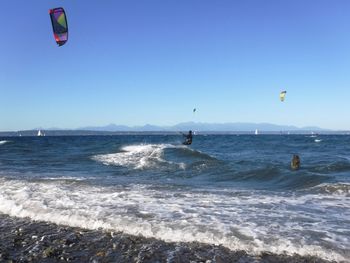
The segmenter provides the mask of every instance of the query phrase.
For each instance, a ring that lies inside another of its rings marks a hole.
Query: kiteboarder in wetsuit
[[[191,145],[192,143],[192,132],[191,130],[187,133],[189,134],[183,134],[184,137],[186,137],[186,140],[182,143],[185,145]]]
[[[293,157],[291,163],[291,168],[294,170],[298,170],[300,167],[300,159],[299,155],[293,155]]]

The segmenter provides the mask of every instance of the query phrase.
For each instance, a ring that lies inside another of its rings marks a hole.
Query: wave
[[[325,183],[311,188],[310,190],[315,192],[318,193],[328,195],[334,195],[339,196],[350,197],[350,183],[332,183],[334,184],[329,183]]]
[[[244,180],[251,181],[249,180],[264,181],[268,181],[275,180],[281,176],[281,170],[276,167],[275,167],[270,166],[265,168],[259,169],[250,170],[245,172],[240,172],[238,178],[241,180],[246,181]]]
[[[164,149],[168,148],[177,147],[183,147],[181,146],[176,146],[169,144],[142,144],[140,145],[133,145],[125,146],[121,148],[121,152],[109,154],[105,154],[93,156],[94,160],[101,162],[106,165],[122,166],[135,169],[139,169],[154,168],[158,167],[163,164],[167,165],[174,165],[180,168],[184,168],[184,163],[175,163],[171,161],[168,161],[163,158],[164,153]]]
[[[214,157],[213,157],[210,155],[194,149],[184,146],[180,147],[175,147],[180,150],[182,150],[178,153],[182,155],[180,156],[194,158],[198,158],[202,160],[217,161],[219,161]]]
[[[92,157],[93,160],[103,163],[105,165],[109,165],[122,166],[135,169],[144,169],[165,167],[167,168],[171,167],[179,169],[186,169],[186,162],[196,161],[197,158],[203,161],[216,159],[204,153],[192,149],[186,146],[181,145],[163,144],[141,144],[137,145],[129,145],[121,148],[120,152],[116,153],[97,155]],[[165,158],[166,152],[171,150],[169,158]]]
[[[234,250],[243,250],[258,254],[264,251],[280,254],[285,253],[289,254],[312,255],[327,259],[340,261],[350,256],[349,252],[342,248],[348,247],[350,241],[346,233],[334,231],[349,215],[350,202],[344,202],[343,215],[339,217],[330,207],[337,205],[340,200],[336,196],[325,200],[316,195],[300,196],[284,196],[265,194],[261,192],[243,191],[233,194],[231,189],[228,196],[223,192],[202,192],[198,191],[190,192],[177,190],[169,191],[156,190],[142,185],[133,185],[125,187],[105,187],[74,185],[61,182],[32,182],[0,179],[0,212],[13,216],[22,217],[28,217],[34,220],[42,220],[54,223],[91,229],[102,228],[108,230],[122,231],[129,234],[156,238],[171,242],[191,242],[195,241],[212,244],[219,244]],[[317,210],[323,211],[325,209],[333,211],[329,213],[312,214]]]
[[[293,190],[304,189],[319,185],[333,179],[330,175],[313,172],[305,168],[303,168],[297,171],[292,171],[288,165],[274,164],[263,164],[262,167],[254,167],[253,161],[238,161],[232,169],[225,171],[220,171],[216,178],[217,182],[225,182],[247,187],[256,189]]]
[[[312,166],[308,168],[311,172],[324,173],[326,174],[331,173],[336,173],[349,172],[350,170],[350,163],[348,159],[346,160],[331,162],[323,162],[317,163]]]
[[[340,155],[336,156],[345,160],[350,161],[350,156],[342,155]]]
[[[10,141],[5,140],[1,140],[0,143],[0,145],[2,145],[9,142]]]

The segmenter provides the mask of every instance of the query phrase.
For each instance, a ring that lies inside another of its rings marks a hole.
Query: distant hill
[[[244,132],[255,131],[256,128],[260,131],[274,132],[287,131],[312,131],[316,132],[323,131],[328,131],[318,127],[304,127],[300,128],[295,126],[282,125],[278,125],[267,123],[207,123],[189,122],[185,122],[170,126],[158,126],[147,124],[143,126],[135,126],[131,127],[127,126],[111,124],[106,126],[96,127],[87,127],[79,128],[79,130],[102,131],[109,131],[113,132],[118,131],[134,131],[138,132],[159,131],[180,131],[193,130],[197,131],[220,132]]]
[[[124,125],[108,124],[110,125],[98,127],[94,126],[89,127],[85,127],[77,129],[78,130],[82,130],[99,131],[130,131],[130,127]]]
[[[267,123],[209,123],[189,122],[185,122],[170,126],[159,126],[147,124],[143,126],[133,126],[133,127],[122,125],[111,124],[104,126],[94,126],[84,127],[72,130],[53,128],[44,129],[40,128],[43,133],[47,136],[59,136],[102,135],[133,134],[137,134],[141,133],[146,134],[178,134],[179,131],[183,132],[187,132],[188,130],[192,130],[198,133],[207,133],[228,134],[232,133],[253,134],[256,129],[258,130],[260,134],[278,134],[282,133],[299,134],[311,133],[311,132],[328,134],[326,133],[339,134],[347,134],[350,132],[342,131],[334,131],[312,126],[306,127],[299,127],[287,125],[278,125]],[[38,132],[38,128],[32,130],[16,131],[0,132],[0,136],[36,136]]]

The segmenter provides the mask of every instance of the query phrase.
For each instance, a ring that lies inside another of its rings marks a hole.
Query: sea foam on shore
[[[119,232],[118,233],[99,230],[89,230],[78,228],[57,225],[52,223],[32,221],[26,218],[14,218],[0,213],[0,238],[1,242],[0,251],[0,261],[16,262],[19,261],[50,262],[62,261],[79,262],[124,262],[206,262],[247,262],[317,262],[324,263],[328,261],[314,257],[294,255],[278,255],[270,253],[261,253],[261,255],[253,256],[244,251],[233,251],[221,246],[211,245],[194,242],[190,243],[176,242],[169,243],[152,238],[147,238],[129,235]]]

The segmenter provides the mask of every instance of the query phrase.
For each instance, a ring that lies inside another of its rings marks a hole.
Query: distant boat
[[[255,135],[258,135],[259,133],[257,128],[255,131]]]
[[[44,136],[44,134],[40,131],[42,130],[38,130],[37,136]]]

